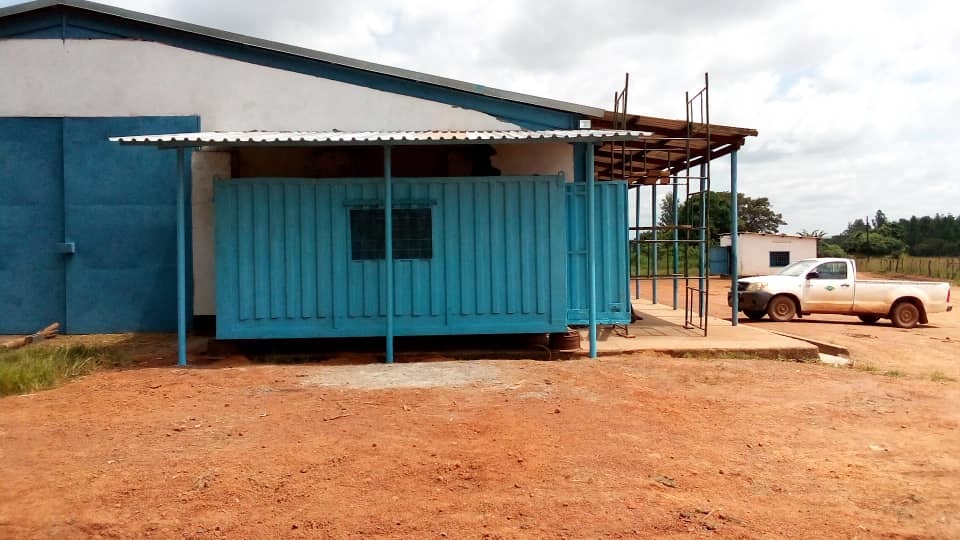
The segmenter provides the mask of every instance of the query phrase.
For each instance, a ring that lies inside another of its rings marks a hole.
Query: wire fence
[[[932,278],[949,280],[960,283],[960,257],[915,257],[906,255],[899,257],[870,257],[856,258],[857,268],[862,271],[877,273],[883,273],[908,276],[922,276]]]

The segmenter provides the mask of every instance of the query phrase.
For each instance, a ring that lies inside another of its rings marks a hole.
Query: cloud
[[[287,0],[279,3],[248,0],[107,0],[121,7],[339,54],[495,87],[610,109],[614,91],[622,88],[624,72],[629,72],[631,113],[683,118],[683,91],[700,89],[705,71],[711,74],[711,115],[713,122],[757,128],[761,136],[750,139],[740,153],[740,189],[751,196],[767,196],[789,224],[784,230],[820,229],[839,233],[849,221],[882,209],[893,219],[935,213],[960,213],[960,129],[954,119],[960,118],[960,34],[949,6],[931,2],[858,1],[825,3],[814,1],[776,2],[679,0],[675,2],[614,0],[601,4],[579,0],[455,1],[424,0],[345,2],[334,0]],[[729,171],[726,159],[714,163],[714,189],[728,189]]]

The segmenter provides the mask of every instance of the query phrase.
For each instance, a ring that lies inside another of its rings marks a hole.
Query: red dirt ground
[[[960,382],[960,312],[933,317],[931,326],[913,331],[818,316],[811,319],[830,322],[750,323],[849,345],[857,370],[762,360],[694,360],[647,356],[564,361],[424,361],[385,366],[360,358],[310,364],[252,364],[241,356],[186,369],[176,369],[170,336],[111,336],[95,338],[122,346],[141,360],[134,369],[94,374],[49,391],[0,399],[0,460],[4,468],[0,498],[0,538],[90,537],[541,538],[721,537],[728,538],[960,538]],[[723,316],[726,289],[715,283],[711,311]]]

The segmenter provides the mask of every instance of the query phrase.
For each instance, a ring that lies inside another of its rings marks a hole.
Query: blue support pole
[[[732,316],[731,320],[733,326],[738,326],[739,302],[737,291],[737,286],[739,265],[738,254],[739,244],[738,233],[738,164],[737,151],[735,150],[730,153],[731,188],[731,241],[730,267],[732,299]]]
[[[394,301],[395,297],[394,284],[393,230],[392,212],[393,208],[392,163],[392,146],[384,145],[384,175],[385,189],[384,202],[385,243],[386,305],[386,363],[390,364],[394,363]]]
[[[587,196],[586,195],[587,211],[588,274],[589,284],[589,358],[597,358],[597,277],[595,236],[596,232],[595,185],[594,160],[594,145],[588,143],[585,160]]]
[[[678,190],[677,179],[671,175],[670,180],[672,184],[673,206],[673,231],[672,235],[673,245],[673,253],[672,270],[673,278],[672,282],[673,288],[673,309],[678,310],[678,280],[677,276],[679,273],[679,215]]]
[[[651,250],[652,276],[652,303],[658,303],[658,287],[657,283],[658,267],[658,241],[656,228],[657,224],[657,183],[652,184],[651,205],[651,230],[653,243],[651,245]]]
[[[178,173],[177,198],[177,312],[178,365],[187,366],[186,325],[187,312],[186,305],[186,242],[185,219],[185,193],[184,148],[177,148],[177,169]]]

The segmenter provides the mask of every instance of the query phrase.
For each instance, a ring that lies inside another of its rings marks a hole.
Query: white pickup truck
[[[856,268],[853,260],[840,258],[817,258],[798,261],[784,268],[779,274],[745,278],[737,281],[738,308],[752,320],[761,320],[765,314],[775,321],[788,321],[797,316],[812,314],[841,314],[858,316],[863,323],[872,324],[883,318],[889,318],[894,326],[901,328],[914,328],[918,323],[927,324],[929,314],[950,311],[950,284],[943,282],[876,280],[855,280]],[[728,296],[728,304],[732,305],[733,296],[731,292]]]

